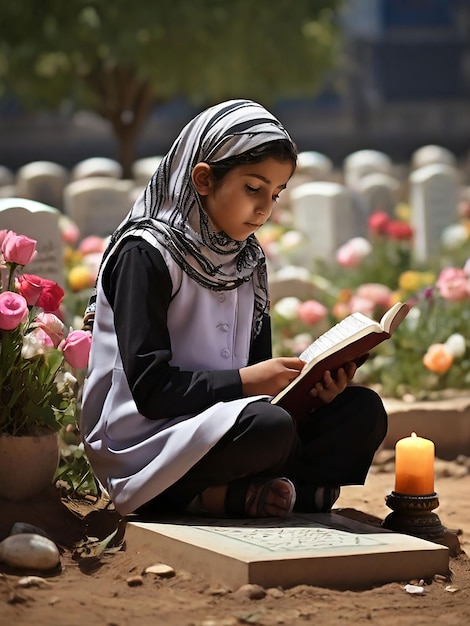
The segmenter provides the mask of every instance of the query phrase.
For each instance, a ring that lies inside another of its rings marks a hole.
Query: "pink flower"
[[[9,231],[6,229],[2,229],[4,230],[0,230],[0,249],[2,248],[3,244],[3,242],[5,238]]]
[[[12,231],[8,231],[3,241],[2,248],[3,255],[6,262],[14,263],[23,266],[28,264],[33,259],[36,254],[36,247],[37,241],[23,235],[18,235]]]
[[[6,291],[0,294],[0,329],[8,331],[15,329],[25,320],[28,314],[28,306],[25,298],[21,295],[14,292]]]
[[[24,359],[30,359],[36,356],[45,354],[54,347],[51,339],[47,333],[41,328],[37,328],[23,338],[23,345],[21,350],[21,354]]]
[[[368,222],[368,226],[370,231],[374,234],[386,234],[387,226],[391,220],[388,214],[382,211],[377,211],[370,215]]]
[[[73,245],[79,240],[80,236],[80,230],[75,222],[74,223],[71,219],[64,215],[62,215],[59,224],[61,229],[61,233],[62,239],[66,244]]]
[[[80,330],[74,330],[76,331],[71,331],[60,347],[64,355],[65,360],[73,367],[77,369],[82,369],[88,366],[89,355],[91,344],[91,334],[88,332]]]
[[[57,316],[52,313],[38,313],[32,325],[42,330],[47,334],[55,348],[57,348],[65,336],[63,323]]]
[[[314,325],[321,321],[326,317],[327,313],[327,308],[320,303],[314,300],[308,300],[300,304],[297,311],[299,319],[306,325]]]
[[[353,295],[349,303],[349,307],[351,312],[360,312],[369,317],[373,316],[374,312],[375,305],[374,301],[368,298],[361,296]]]
[[[96,236],[88,236],[82,240],[78,248],[79,252],[83,255],[86,255],[92,253],[103,253],[106,247],[106,239]]]
[[[359,266],[363,259],[367,257],[372,252],[372,247],[370,243],[367,239],[360,237],[356,237],[349,240],[338,249],[336,253],[336,259],[338,263],[344,267],[353,268]]]
[[[365,283],[356,289],[356,297],[368,299],[378,306],[384,309],[388,309],[391,305],[391,300],[393,293],[391,289],[385,285],[378,283]]]
[[[437,280],[436,285],[442,297],[451,301],[460,301],[470,297],[469,279],[464,270],[462,269],[451,267],[447,267],[442,270]]]
[[[51,280],[28,274],[23,274],[23,279],[31,284],[42,287],[41,292],[38,299],[35,304],[47,313],[57,311],[64,297],[65,293],[63,289],[58,284]]]

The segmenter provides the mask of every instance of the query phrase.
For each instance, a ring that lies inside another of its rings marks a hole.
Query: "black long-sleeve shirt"
[[[167,266],[160,252],[145,241],[135,239],[126,241],[117,254],[115,262],[106,267],[103,277],[103,289],[114,313],[114,322],[123,366],[135,401],[140,413],[149,418],[158,418],[162,413],[170,417],[198,413],[216,402],[233,400],[243,395],[239,370],[184,371],[169,364],[172,357],[170,337],[167,324],[167,315],[172,296],[172,284]],[[270,318],[266,316],[260,333],[252,343],[249,358],[249,365],[271,357],[271,337]]]

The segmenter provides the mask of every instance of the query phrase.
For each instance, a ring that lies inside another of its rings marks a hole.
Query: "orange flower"
[[[430,346],[423,358],[423,365],[431,371],[440,374],[447,372],[453,364],[453,356],[447,345],[438,343]]]

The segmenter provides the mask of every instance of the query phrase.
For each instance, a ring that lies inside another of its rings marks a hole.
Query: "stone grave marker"
[[[458,173],[452,166],[443,164],[432,164],[418,169],[412,172],[409,179],[410,187],[409,193],[411,209],[411,224],[414,230],[413,246],[415,258],[421,262],[429,261],[438,253],[440,246],[440,238],[443,230],[448,226],[455,223],[458,218],[459,186]]]
[[[76,224],[80,230],[82,237],[93,235],[105,237],[111,234],[127,214],[131,207],[130,194],[133,187],[133,182],[128,180],[119,180],[109,177],[91,177],[74,181],[68,184],[64,191],[64,211]]]
[[[451,151],[441,146],[435,145],[426,145],[414,151],[411,157],[411,168],[414,170],[428,165],[437,164],[442,164],[457,167],[457,158]]]
[[[63,206],[63,192],[69,176],[67,169],[56,163],[48,161],[34,161],[23,166],[17,171],[16,180],[16,196],[34,200],[55,208],[62,210]]]
[[[133,536],[140,534],[139,541],[146,540],[146,553],[151,563],[153,553],[156,560],[170,563],[175,568],[181,568],[203,575],[214,582],[226,585],[235,590],[245,584],[258,584],[266,588],[280,586],[287,588],[303,584],[340,589],[359,589],[394,582],[425,579],[436,574],[446,575],[449,565],[449,551],[447,547],[407,535],[394,533],[341,515],[333,511],[329,514],[297,514],[284,519],[215,519],[209,518],[159,519],[158,523],[129,515],[126,536],[131,546]]]
[[[303,251],[305,255],[305,266],[311,269],[311,265],[316,259],[331,260],[339,247],[354,236],[367,236],[367,212],[362,202],[345,186],[338,183],[317,181],[300,185],[291,191],[291,204],[293,227],[306,235],[307,244]]]
[[[393,164],[389,156],[383,152],[375,150],[369,150],[363,149],[350,154],[343,160],[343,167],[345,184],[354,189],[356,188],[359,180],[366,175],[379,172],[386,174],[392,174]]]
[[[37,240],[37,256],[26,268],[27,273],[34,274],[54,281],[63,287],[65,282],[63,259],[63,246],[59,223],[60,212],[53,207],[29,199],[17,198],[0,198],[0,229],[12,230],[19,235],[24,235]]]
[[[136,185],[139,186],[146,186],[158,167],[163,157],[161,156],[156,156],[152,157],[148,157],[139,159],[134,162],[132,168],[132,175]]]
[[[364,198],[367,208],[369,214],[379,211],[385,212],[392,217],[395,217],[394,210],[399,200],[401,187],[400,181],[393,176],[382,172],[374,172],[363,176],[357,182],[356,188],[359,195]]]
[[[322,153],[314,151],[301,151],[298,155],[296,174],[306,179],[306,182],[319,180],[324,181],[329,180],[330,177],[333,171],[333,163],[331,159]]]
[[[119,162],[113,159],[105,157],[90,157],[79,162],[72,168],[71,177],[72,181],[90,177],[110,177],[116,179],[120,179],[122,176],[122,167]]]

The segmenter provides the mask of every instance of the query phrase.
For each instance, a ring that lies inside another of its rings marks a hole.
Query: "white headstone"
[[[418,169],[427,165],[438,164],[443,164],[453,166],[457,166],[457,158],[451,151],[441,146],[435,145],[427,145],[418,149],[412,154],[411,161],[411,166],[413,170]]]
[[[382,152],[375,150],[359,150],[348,155],[344,160],[343,165],[345,184],[355,189],[358,182],[363,176],[370,174],[379,172],[387,174],[392,174],[393,164],[389,156]]]
[[[162,159],[161,155],[152,157],[142,158],[135,161],[132,167],[132,174],[135,184],[142,186],[147,184],[155,172],[159,165]]]
[[[307,178],[311,181],[323,181],[328,180],[333,170],[333,163],[331,159],[322,153],[314,151],[303,151],[298,154],[297,167],[296,173]]]
[[[426,166],[414,171],[410,176],[410,190],[411,224],[414,230],[414,255],[418,261],[428,261],[439,252],[441,232],[448,226],[455,223],[458,218],[459,183],[457,171],[452,166],[441,164],[435,164]]]
[[[293,223],[293,227],[306,235],[307,243],[304,250],[306,265],[317,259],[329,260],[333,258],[338,247],[354,236],[365,236],[367,232],[367,215],[363,207],[353,196],[350,190],[338,183],[317,181],[300,185],[291,192],[291,203]]]
[[[123,173],[122,166],[116,160],[104,157],[90,157],[92,158],[84,159],[75,165],[72,170],[71,177],[72,181],[90,177],[108,177],[116,179],[120,179]]]
[[[12,170],[11,171],[8,167],[1,165],[0,166],[0,187],[9,186],[14,185],[15,181],[15,176]]]
[[[368,174],[359,179],[356,186],[357,192],[364,198],[368,208],[369,214],[378,211],[383,211],[387,213],[391,216],[394,216],[394,210],[399,200],[401,185],[398,179],[388,174],[379,172]]]
[[[37,275],[54,281],[63,286],[65,281],[63,258],[63,246],[59,222],[60,212],[56,209],[47,205],[29,199],[17,198],[0,198],[0,228],[14,231],[17,235],[24,235],[37,241],[37,256],[25,269],[26,273]]]
[[[108,177],[92,177],[75,181],[66,186],[64,193],[64,211],[77,225],[83,237],[94,235],[105,237],[111,234],[127,214],[131,207],[130,194],[133,184],[130,180],[118,180]]]
[[[16,194],[18,197],[31,199],[53,207],[62,210],[63,206],[63,190],[68,181],[68,172],[66,168],[56,163],[48,161],[37,161],[26,164],[17,171],[16,182]]]

